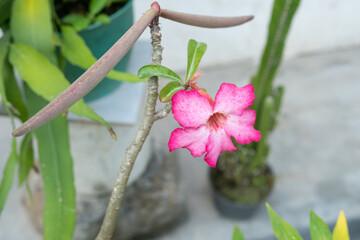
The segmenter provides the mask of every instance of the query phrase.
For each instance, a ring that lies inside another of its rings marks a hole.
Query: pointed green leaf
[[[7,58],[7,61],[5,61],[3,74],[5,82],[5,90],[7,98],[12,107],[15,108],[14,111],[21,121],[24,122],[28,119],[28,113],[27,109],[23,100],[23,97],[17,82],[15,78],[13,68],[10,64]]]
[[[11,31],[15,42],[19,42],[27,44],[33,47],[38,51],[45,55],[52,63],[56,63],[55,49],[51,42],[52,34],[53,36],[52,25],[51,12],[50,5],[48,0],[15,0],[13,4],[12,10],[11,23]]]
[[[5,205],[7,197],[12,185],[14,178],[15,172],[15,168],[18,161],[18,158],[16,152],[16,141],[14,137],[12,140],[11,151],[4,169],[2,179],[0,185],[0,215]]]
[[[91,0],[89,6],[89,10],[91,15],[95,15],[102,11],[105,7],[108,1],[109,0]]]
[[[302,239],[298,232],[288,223],[284,220],[279,217],[276,213],[270,206],[269,204],[266,204],[271,221],[272,226],[275,234],[278,239],[281,240],[302,240]]]
[[[188,52],[187,71],[185,81],[188,81],[194,75],[203,56],[207,48],[207,46],[205,43],[199,42],[196,41],[191,39],[188,44]]]
[[[89,17],[78,14],[77,14],[72,13],[65,16],[61,19],[63,23],[69,24],[73,26],[76,31],[80,31],[84,29],[90,25],[91,21],[91,20]]]
[[[94,22],[98,22],[102,24],[107,24],[111,22],[111,21],[110,17],[106,14],[100,14],[94,18]]]
[[[43,240],[71,240],[75,226],[76,218],[74,177],[73,170],[73,163],[70,151],[68,129],[67,119],[59,116],[50,122],[42,126],[34,131],[37,140],[41,173],[44,185],[45,199],[45,204],[43,212],[44,234]],[[47,102],[35,94],[25,85],[25,91],[31,115],[35,113],[43,107]]]
[[[20,43],[12,44],[10,48],[10,61],[17,70],[22,78],[30,87],[36,93],[48,101],[51,101],[67,88],[70,84],[65,78],[62,72],[57,67],[52,64],[41,54],[31,47]],[[103,118],[96,114],[92,108],[91,108],[81,99],[69,108],[70,111],[79,116],[83,116],[99,122],[109,128],[110,126]]]
[[[9,17],[10,16],[11,8],[13,0],[1,0],[0,3],[0,25],[6,21]]]
[[[84,41],[76,32],[72,27],[68,26],[61,26],[62,33],[63,41],[62,40],[61,52],[68,61],[74,65],[78,66],[84,69],[87,69],[93,65],[97,60],[93,55],[90,50],[86,45]],[[138,82],[143,82],[148,80],[146,79],[141,79],[136,76],[132,74],[120,72],[113,70],[106,76],[114,80],[124,81],[133,83]]]
[[[21,186],[28,177],[29,174],[34,162],[34,156],[32,142],[32,134],[30,133],[23,138],[20,149],[19,159],[18,180],[18,185]]]
[[[331,232],[330,232],[329,228],[323,220],[319,217],[311,210],[310,211],[310,231],[312,240],[331,240],[332,238]]]
[[[141,67],[138,72],[138,75],[140,79],[148,78],[152,76],[157,76],[163,78],[168,79],[179,82],[180,84],[184,84],[183,81],[180,76],[170,69],[160,65],[147,65],[142,67]]]
[[[161,90],[159,94],[159,98],[161,102],[169,102],[174,94],[180,90],[184,90],[185,89],[183,85],[176,81],[171,81]]]
[[[245,239],[239,227],[237,226],[235,226],[234,229],[233,233],[232,240],[245,240]]]
[[[333,231],[332,240],[350,240],[347,223],[345,215],[343,211],[341,211],[338,218],[336,225]]]
[[[10,39],[10,35],[8,34],[4,34],[6,35],[1,38],[0,39],[0,96],[8,114],[10,115],[8,116],[12,116],[12,113],[9,107],[8,99],[7,98],[5,89],[4,74],[4,69],[5,61],[8,50]]]

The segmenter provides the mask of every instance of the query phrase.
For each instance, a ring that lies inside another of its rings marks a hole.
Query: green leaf
[[[183,81],[180,76],[170,69],[160,65],[147,65],[142,67],[141,67],[138,72],[138,77],[142,79],[151,77],[152,76],[157,76],[163,78],[168,79],[179,82],[180,84],[184,84]]]
[[[106,14],[100,14],[94,18],[94,22],[98,22],[102,24],[107,24],[111,22],[111,21],[110,17]]]
[[[323,220],[319,217],[311,210],[310,211],[310,231],[312,240],[331,240],[332,238],[331,232],[330,232],[329,228]]]
[[[105,7],[108,1],[109,0],[91,0],[89,6],[89,10],[91,15],[95,15],[102,11]]]
[[[176,81],[171,81],[161,90],[159,94],[159,98],[161,102],[169,102],[174,94],[180,90],[184,90],[185,88],[183,85]]]
[[[45,204],[43,213],[44,233],[43,240],[71,240],[75,226],[76,218],[74,178],[73,173],[73,163],[70,151],[68,129],[67,119],[59,116],[53,120],[37,129],[34,132],[37,139],[41,172],[44,185],[45,199]],[[47,102],[35,94],[25,85],[25,91],[31,115],[35,113],[43,107]]]
[[[239,227],[237,226],[235,226],[234,229],[233,233],[232,240],[245,240],[245,239]]]
[[[13,0],[0,0],[0,25],[4,23],[9,17],[10,16],[11,8]]]
[[[284,220],[280,218],[272,208],[271,208],[269,204],[266,204],[271,221],[272,226],[275,234],[278,239],[281,240],[302,240],[302,239],[298,232],[289,224]]]
[[[12,113],[9,107],[8,99],[7,98],[5,89],[4,74],[4,69],[5,61],[7,54],[10,41],[10,35],[8,34],[4,34],[6,35],[1,38],[0,39],[0,93],[2,101],[3,102],[7,112],[10,115],[8,116],[12,116]]]
[[[11,29],[12,35],[15,41],[27,44],[33,47],[38,51],[45,55],[52,63],[56,63],[55,49],[51,42],[52,34],[53,36],[52,25],[51,12],[50,5],[48,0],[15,0],[13,4],[12,10],[11,23]]]
[[[5,61],[3,74],[5,82],[5,89],[7,98],[9,102],[15,109],[17,117],[19,117],[22,122],[25,122],[28,118],[28,113],[27,109],[23,100],[23,97],[17,82],[15,78],[13,68],[10,64],[7,58],[7,61]]]
[[[272,83],[281,61],[287,36],[289,30],[294,16],[301,0],[275,0],[273,7],[271,20],[269,25],[267,41],[263,53],[261,62],[256,75],[252,78],[252,83],[255,89],[255,93],[256,97],[252,108],[259,111],[264,100],[272,91]]]
[[[62,18],[62,22],[68,24],[72,25],[76,31],[80,31],[84,29],[90,25],[91,21],[91,20],[89,17],[78,14],[77,14],[72,13],[67,15]]]
[[[52,64],[41,54],[31,47],[20,43],[12,44],[10,48],[10,61],[17,70],[21,77],[30,87],[36,93],[48,101],[51,101],[67,88],[71,85],[65,78],[62,72],[57,67]],[[109,128],[110,128],[110,124],[106,122],[103,118],[96,114],[92,108],[91,108],[81,99],[68,109],[78,116],[83,116],[99,122]]]
[[[332,240],[350,240],[347,223],[345,215],[343,211],[341,211],[338,218],[337,222],[333,231]]]
[[[93,55],[90,50],[86,45],[84,41],[76,32],[72,27],[68,26],[61,26],[62,33],[63,41],[62,40],[61,52],[68,61],[74,65],[78,66],[84,69],[87,69],[93,65],[97,60]],[[106,76],[114,80],[124,81],[134,83],[147,81],[147,79],[141,79],[136,76],[132,74],[120,72],[113,70]]]
[[[202,58],[207,48],[207,46],[205,43],[199,42],[196,41],[191,39],[188,44],[188,54],[187,69],[185,81],[187,81],[192,78],[192,77],[195,73]]]
[[[18,185],[21,186],[28,177],[29,174],[34,162],[34,156],[32,142],[32,134],[30,133],[23,138],[20,149],[19,159],[18,180]]]
[[[0,185],[0,215],[5,205],[7,197],[12,185],[14,178],[15,172],[15,168],[18,161],[18,158],[16,152],[16,141],[14,137],[12,140],[11,151],[4,169],[2,179]]]

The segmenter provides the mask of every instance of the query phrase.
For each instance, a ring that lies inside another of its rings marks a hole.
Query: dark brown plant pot
[[[222,177],[218,173],[216,168],[210,168],[209,174],[211,185],[214,202],[216,207],[222,216],[232,219],[241,220],[248,219],[254,215],[260,206],[264,205],[266,200],[270,194],[273,187],[273,182],[274,177],[272,177],[272,180],[268,182],[266,193],[264,193],[264,188],[258,191],[262,191],[261,198],[254,202],[245,202],[237,201],[226,196],[215,186],[214,182],[216,177]],[[268,165],[266,168],[266,174],[273,176],[272,169]],[[246,189],[240,189],[244,187],[240,187],[239,191],[246,193]],[[254,192],[254,188],[256,191],[256,188],[252,187],[251,191]]]

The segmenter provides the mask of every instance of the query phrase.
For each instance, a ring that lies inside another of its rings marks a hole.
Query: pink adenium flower
[[[197,91],[193,90],[188,91],[184,90],[178,91],[172,98],[172,110],[174,117],[183,128],[177,128],[171,134],[168,145],[170,151],[180,148],[187,148],[194,157],[198,157],[207,152],[204,159],[211,167],[215,167],[219,154],[225,151],[235,151],[236,149],[231,140],[231,135],[239,144],[248,144],[253,141],[257,142],[261,139],[261,135],[259,131],[254,129],[254,125],[256,117],[254,110],[246,109],[251,106],[255,98],[253,85],[249,84],[243,87],[238,87],[233,84],[223,83],[216,95],[215,100],[209,99],[210,96],[205,96]]]

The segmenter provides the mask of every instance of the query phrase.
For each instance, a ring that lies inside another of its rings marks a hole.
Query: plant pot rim
[[[132,6],[133,2],[133,0],[128,0],[128,1],[125,5],[109,16],[111,21],[112,21],[123,14],[124,12],[128,11],[128,7],[129,8]],[[90,25],[81,31],[82,32],[90,31],[102,26],[104,24],[97,22]]]

